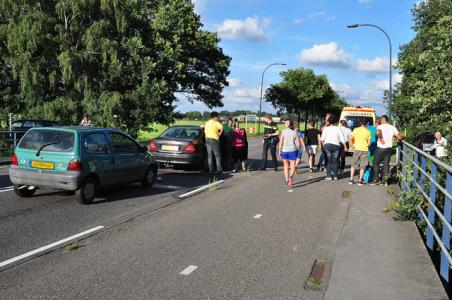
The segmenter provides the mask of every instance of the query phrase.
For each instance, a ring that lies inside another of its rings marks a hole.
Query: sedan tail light
[[[157,152],[158,150],[158,149],[156,145],[154,140],[151,140],[148,147],[149,151],[153,152]]]
[[[196,148],[194,144],[191,142],[189,142],[183,151],[185,153],[192,153],[196,152]]]
[[[14,166],[18,166],[18,159],[16,154],[12,154],[14,155],[11,157],[11,164]]]
[[[69,162],[68,167],[68,171],[82,171],[82,163],[80,161],[76,160],[73,160]]]

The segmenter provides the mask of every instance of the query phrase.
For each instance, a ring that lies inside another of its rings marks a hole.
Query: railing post
[[[418,170],[414,165],[418,165],[419,161],[419,156],[417,152],[416,151],[413,159],[414,163],[413,167],[413,187],[415,187],[415,182],[417,182],[418,176]]]
[[[408,190],[408,186],[406,173],[406,158],[408,154],[408,147],[405,145],[402,146],[403,151],[402,160],[402,167],[401,165],[402,175],[401,186],[403,191],[407,191]]]
[[[426,169],[426,157],[422,156],[421,161],[421,168],[425,173]],[[424,189],[424,185],[425,177],[424,173],[421,172],[420,177],[420,187],[421,185],[422,189]]]
[[[430,196],[429,194],[430,199],[434,206],[436,203],[436,192],[437,188],[435,184],[431,180],[430,185]],[[427,245],[430,250],[433,250],[433,245],[434,239],[432,231],[429,227],[427,233]],[[435,211],[433,206],[429,204],[428,211],[428,219],[433,226],[435,223]],[[433,161],[431,164],[431,174],[432,180],[436,181],[437,175],[437,167],[436,165]]]
[[[17,143],[17,132],[14,132],[13,138],[13,142],[14,148],[16,147]]]
[[[443,278],[449,283],[449,262],[445,254],[441,251],[441,256],[440,273]],[[450,224],[452,219],[452,200],[445,196],[444,203],[444,212],[443,212],[445,220]],[[445,247],[450,251],[450,232],[447,226],[443,225],[442,237],[442,241]],[[446,191],[450,194],[452,194],[452,177],[451,173],[447,173],[446,186]]]

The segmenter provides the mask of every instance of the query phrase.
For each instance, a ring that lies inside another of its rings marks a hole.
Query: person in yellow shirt
[[[354,184],[354,180],[353,180],[356,167],[360,169],[358,185],[363,185],[363,180],[364,172],[369,163],[368,156],[368,150],[371,143],[371,134],[370,130],[365,127],[367,122],[364,118],[360,120],[360,127],[355,128],[352,133],[351,138],[351,144],[354,148],[353,159],[351,169],[351,176],[348,184]]]
[[[216,172],[220,174],[223,172],[222,165],[220,139],[220,137],[223,131],[223,125],[219,121],[219,114],[216,112],[212,112],[210,115],[210,120],[205,123],[203,127],[204,127],[204,131],[206,139],[206,146],[207,150],[208,160],[209,173],[215,173],[214,162],[214,158],[215,160],[216,168]]]

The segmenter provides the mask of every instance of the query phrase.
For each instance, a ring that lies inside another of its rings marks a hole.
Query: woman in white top
[[[298,150],[300,150],[300,140],[297,133],[294,129],[293,121],[286,120],[285,125],[286,128],[282,131],[280,140],[279,145],[279,154],[283,161],[284,167],[284,174],[286,182],[289,188],[293,187],[292,186],[292,178],[296,171],[296,161],[298,154]],[[288,171],[290,167],[290,172]]]
[[[435,139],[433,149],[435,149],[436,157],[439,158],[443,158],[448,156],[447,149],[447,141],[442,135],[440,132],[436,132],[435,135]]]
[[[334,125],[334,117],[330,115],[326,119],[326,124],[322,132],[321,139],[322,144],[326,154],[327,159],[326,174],[326,180],[338,180],[338,172],[339,156],[341,145],[346,152],[348,150],[345,144],[345,140],[340,128]]]

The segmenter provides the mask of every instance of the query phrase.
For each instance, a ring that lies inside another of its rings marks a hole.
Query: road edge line
[[[4,261],[0,263],[0,268],[2,268],[19,261],[21,260],[40,253],[48,250],[52,248],[68,242],[78,238],[99,230],[104,228],[104,226],[97,226],[95,227],[87,230],[71,236],[61,240],[55,242],[39,248],[25,253],[23,254]]]
[[[178,196],[178,198],[186,198],[204,191],[210,188],[223,183],[227,181],[225,180],[220,180],[200,187],[196,189]]]

